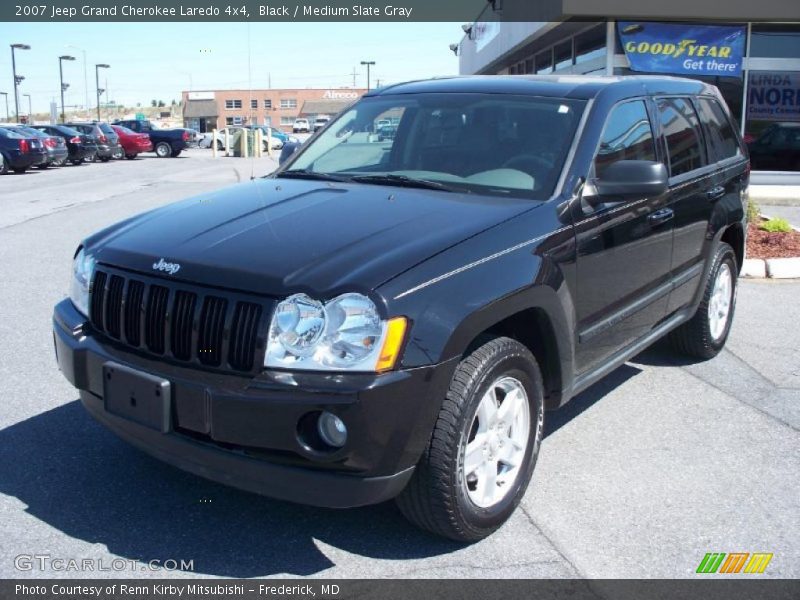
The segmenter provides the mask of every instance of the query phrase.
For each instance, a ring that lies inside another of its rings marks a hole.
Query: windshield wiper
[[[305,179],[325,181],[346,182],[351,180],[346,177],[302,169],[290,169],[292,170],[283,171],[275,175],[275,177],[282,178],[290,178]]]
[[[387,173],[388,174],[362,175],[351,176],[351,180],[362,183],[373,183],[391,185],[403,187],[409,187],[438,190],[450,192],[454,192],[457,190],[443,183],[424,179],[416,179],[407,176]]]

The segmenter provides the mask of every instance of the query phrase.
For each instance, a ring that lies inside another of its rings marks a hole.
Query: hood
[[[368,291],[447,248],[539,204],[534,201],[362,184],[346,184],[284,179],[260,179],[159,208],[111,227],[85,240],[86,248],[102,263],[177,280],[277,296],[303,291],[322,298],[344,291]]]

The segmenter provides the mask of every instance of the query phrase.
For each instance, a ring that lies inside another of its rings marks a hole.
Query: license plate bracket
[[[170,430],[171,400],[171,386],[169,381],[113,362],[105,362],[103,368],[104,406],[107,412],[165,433]]]

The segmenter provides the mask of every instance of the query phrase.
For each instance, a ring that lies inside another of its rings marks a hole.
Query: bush
[[[780,218],[773,218],[759,225],[759,229],[772,233],[787,233],[792,231],[792,227],[786,219]]]
[[[756,223],[759,221],[760,209],[759,205],[753,200],[749,200],[747,206],[747,210],[746,217],[748,223]]]

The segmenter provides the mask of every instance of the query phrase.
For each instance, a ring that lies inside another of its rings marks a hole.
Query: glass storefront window
[[[552,49],[549,49],[536,55],[535,60],[536,73],[539,74],[552,72]]]
[[[747,109],[745,123],[745,140],[750,151],[752,169],[757,170],[784,171],[800,171],[800,72],[782,71],[751,71],[748,76],[747,99]]]
[[[556,45],[554,51],[555,59],[555,72],[565,68],[571,67],[573,63],[572,54],[572,40]]]
[[[601,24],[587,31],[580,34],[575,37],[575,64],[579,64],[596,58],[605,56],[606,40],[606,28],[605,24]]]
[[[756,57],[779,58],[800,58],[800,25],[778,24],[753,24],[751,33],[750,56]]]

